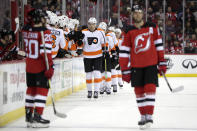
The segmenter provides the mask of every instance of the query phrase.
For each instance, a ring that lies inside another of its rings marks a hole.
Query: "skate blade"
[[[34,128],[48,128],[49,126],[49,124],[45,124],[37,123],[33,123],[32,126]]]
[[[146,128],[151,128],[151,127],[153,123],[149,122],[147,123],[146,124]]]
[[[27,128],[32,128],[32,123],[28,122],[27,123]]]
[[[145,130],[147,128],[146,125],[141,125],[139,126],[140,130]]]

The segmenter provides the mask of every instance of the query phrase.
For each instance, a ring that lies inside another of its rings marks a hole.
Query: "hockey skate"
[[[105,87],[101,87],[103,88],[100,88],[100,94],[104,94],[105,90]]]
[[[30,110],[30,108],[27,108],[25,109],[26,113],[26,120],[25,120],[27,124],[27,128],[31,128],[32,127],[33,119],[32,114],[33,114]]]
[[[92,96],[92,91],[88,91],[88,93],[87,98],[91,98]]]
[[[118,84],[121,90],[123,88],[123,84],[118,83]]]
[[[116,91],[117,93],[117,85],[112,85],[113,89],[114,94]]]
[[[40,114],[39,114],[35,111],[34,110],[34,114],[32,127],[35,128],[45,128],[49,127],[50,121],[42,118]]]
[[[146,115],[146,128],[150,128],[152,125],[153,124],[152,115]]]
[[[142,120],[138,121],[139,128],[142,130],[146,129],[146,120],[144,114],[142,117],[141,115],[141,119]]]
[[[97,100],[98,96],[98,91],[94,91],[94,98],[96,98]]]
[[[111,90],[110,87],[107,87],[106,89],[106,93],[107,95],[111,94]]]

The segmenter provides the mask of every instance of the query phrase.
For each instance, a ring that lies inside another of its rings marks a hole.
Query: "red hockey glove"
[[[131,70],[125,70],[123,71],[122,72],[122,80],[128,83],[130,83],[131,79]]]
[[[165,75],[167,69],[167,65],[166,61],[161,61],[163,62],[159,62],[158,69],[158,73],[159,71],[160,76],[162,76],[162,71]]]
[[[54,69],[52,67],[50,68],[48,69],[50,70],[46,70],[44,74],[45,74],[45,76],[49,79],[51,79],[54,73]]]

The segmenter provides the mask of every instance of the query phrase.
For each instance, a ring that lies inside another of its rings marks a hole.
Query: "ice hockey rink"
[[[52,106],[47,106],[44,112],[44,117],[51,120],[50,128],[42,128],[36,129],[30,128],[26,128],[25,118],[24,117],[5,126],[0,129],[2,131],[8,131],[12,130],[17,131],[27,131],[31,130],[44,131],[105,131],[138,131],[139,129],[137,123],[140,118],[137,107],[133,90],[130,85],[125,83],[123,89],[119,89],[118,93],[109,95],[104,94],[103,96],[99,96],[97,100],[93,99],[89,100],[86,96],[86,89],[66,97],[56,102],[56,107],[58,112],[65,113],[69,116],[65,119],[59,118],[54,116]],[[184,90],[180,92],[176,93],[171,93],[163,77],[159,79],[160,87],[157,89],[156,104],[154,116],[154,123],[151,129],[145,129],[152,131],[197,131],[197,77],[181,77],[177,78],[173,77],[169,77],[168,79],[172,87],[175,88],[181,85],[184,85]]]

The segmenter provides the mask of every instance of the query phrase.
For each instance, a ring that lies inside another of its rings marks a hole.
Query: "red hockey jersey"
[[[153,23],[147,22],[139,29],[138,29],[134,26],[129,26],[125,32],[124,34],[124,38],[121,48],[120,46],[120,51],[119,55],[120,59],[120,65],[123,71],[129,69],[129,65],[132,67],[141,68],[149,66],[158,64],[158,62],[163,61],[164,61],[164,49],[161,36],[157,25]]]
[[[38,73],[46,70],[45,56],[44,53],[44,44],[42,43],[41,32],[42,31],[44,32],[44,36],[46,51],[49,64],[49,66],[52,66],[53,64],[51,53],[52,48],[52,44],[51,31],[46,29],[47,28],[41,27],[32,27],[34,28],[29,27],[25,27],[22,32],[23,37],[26,51],[26,72],[31,73]]]

